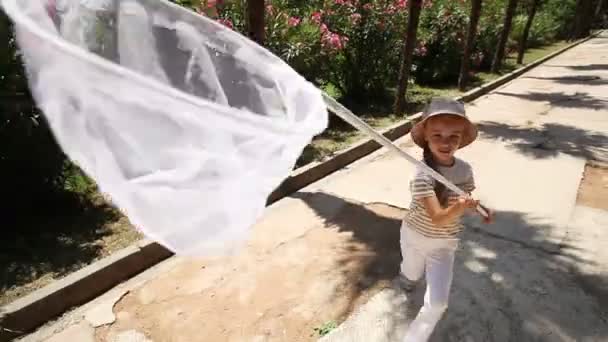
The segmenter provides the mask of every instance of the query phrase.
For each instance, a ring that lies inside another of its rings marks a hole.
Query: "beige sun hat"
[[[425,109],[419,122],[415,124],[411,131],[411,135],[414,142],[420,147],[424,147],[426,143],[424,135],[424,129],[426,121],[431,117],[441,115],[453,115],[461,117],[465,119],[466,124],[463,136],[459,148],[463,148],[473,142],[477,138],[478,132],[476,125],[471,122],[466,115],[465,109],[463,103],[450,98],[437,97],[432,99]]]

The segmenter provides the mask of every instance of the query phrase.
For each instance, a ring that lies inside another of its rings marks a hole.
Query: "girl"
[[[446,309],[452,280],[454,257],[462,227],[460,220],[466,209],[474,208],[479,204],[469,196],[461,197],[419,169],[410,185],[412,196],[410,210],[402,225],[401,234],[401,250],[403,258],[401,266],[401,273],[398,278],[399,285],[406,291],[411,291],[418,280],[426,273],[427,287],[424,300],[424,305],[409,328],[404,341],[411,342],[426,342]],[[473,142],[477,136],[477,127],[467,119],[463,103],[451,99],[435,98],[427,107],[422,116],[422,120],[413,127],[411,134],[414,142],[423,149],[423,159],[426,164],[469,194],[476,188],[471,167],[468,163],[454,156],[455,152]],[[491,212],[484,222],[489,223],[492,218]]]

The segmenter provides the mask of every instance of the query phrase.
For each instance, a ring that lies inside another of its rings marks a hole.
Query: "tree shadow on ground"
[[[503,92],[496,92],[496,94],[524,99],[529,101],[548,102],[553,107],[588,109],[599,110],[608,108],[608,101],[605,99],[598,98],[594,96],[578,92],[574,94],[569,94],[562,92],[528,92],[524,94]]]
[[[495,225],[481,227],[477,218],[466,218],[465,223],[467,228],[457,253],[454,280],[449,309],[435,331],[433,341],[559,341],[582,340],[597,341],[608,338],[608,325],[597,299],[608,298],[608,293],[599,286],[597,292],[586,293],[581,283],[598,282],[608,285],[608,275],[586,275],[577,271],[577,265],[595,262],[578,257],[580,250],[563,239],[555,239],[552,234],[558,229],[538,218],[519,212],[497,211]],[[324,217],[330,227],[352,234],[352,243],[336,247],[344,250],[344,257],[339,267],[350,270],[344,276],[356,286],[354,291],[360,293],[381,283],[387,283],[397,275],[401,259],[399,244],[400,227],[403,210],[388,216],[380,214],[394,208],[383,204],[364,205],[324,193],[299,193],[295,196],[306,202],[319,216]],[[411,316],[411,307],[404,308],[397,299],[388,317],[378,318],[385,321],[390,334],[403,328],[403,309]],[[361,246],[365,247],[365,262],[356,275],[348,265],[363,254]],[[424,289],[419,289],[414,295],[414,312],[420,306]],[[341,206],[339,213],[327,208]],[[351,298],[356,301],[356,293]],[[361,327],[368,330],[374,327]]]
[[[602,159],[601,155],[608,155],[608,135],[598,131],[591,131],[571,126],[555,123],[546,123],[539,127],[533,127],[513,126],[509,124],[487,121],[479,124],[479,129],[481,136],[488,139],[503,140],[509,143],[511,147],[517,150],[525,155],[540,159],[554,157],[560,153],[564,153],[575,157],[589,159]]]
[[[352,233],[352,243],[336,246],[344,257],[340,262],[341,271],[353,289],[349,295],[353,301],[343,314],[347,315],[354,309],[355,303],[363,292],[377,286],[387,285],[398,273],[401,258],[399,244],[400,221],[404,211],[399,208],[390,207],[383,204],[372,204],[365,206],[358,203],[347,201],[335,196],[320,192],[311,193],[303,192],[297,192],[291,197],[299,198],[315,211],[317,215],[324,219],[326,226],[335,228],[341,233]],[[357,272],[353,272],[352,264],[357,264]],[[337,212],[336,207],[340,208]]]
[[[546,65],[542,65],[542,67],[551,67],[568,68],[572,70],[579,71],[593,71],[608,70],[608,64],[600,64],[578,65],[574,65],[570,66],[566,65],[550,65],[544,64]]]
[[[43,278],[49,278],[46,282],[58,277],[62,277],[90,263],[99,257],[103,246],[99,245],[99,240],[112,233],[107,225],[118,220],[122,217],[116,209],[101,201],[96,202],[74,199],[66,199],[61,206],[55,206],[56,210],[21,217],[11,221],[3,223],[5,235],[0,241],[0,268],[2,272],[0,278],[0,292],[4,294],[0,299],[0,303],[3,304],[31,291],[38,287],[30,283]],[[11,294],[5,296],[10,289]]]
[[[587,86],[592,85],[604,85],[608,84],[608,80],[602,78],[597,76],[567,76],[549,77],[545,77],[527,76],[523,79],[530,79],[550,81],[562,84],[571,85],[583,85]]]

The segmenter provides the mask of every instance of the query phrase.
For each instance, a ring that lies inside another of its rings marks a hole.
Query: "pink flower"
[[[395,3],[395,7],[399,9],[403,9],[407,7],[407,0],[397,0]]]
[[[372,10],[372,4],[370,3],[368,3],[364,5],[363,8],[363,9],[368,10]]]
[[[353,2],[352,0],[334,0],[335,2],[335,4],[341,5],[345,5],[352,8],[356,6],[356,4],[355,4],[357,1],[354,3]]]
[[[317,12],[312,13],[311,18],[311,20],[317,24],[320,24],[321,22],[322,16],[322,12],[319,11]]]
[[[301,21],[302,20],[298,17],[290,17],[288,21],[288,25],[294,27],[299,25]]]
[[[226,19],[220,18],[221,19],[217,19],[217,23],[218,22],[226,26],[231,29],[235,28],[234,27],[233,23],[230,19]]]
[[[414,53],[415,55],[423,57],[427,55],[428,51],[425,45],[420,45],[414,49]]]
[[[223,0],[207,0],[207,4],[206,7],[208,8],[212,8],[222,6],[224,2]]]
[[[355,25],[359,23],[361,19],[362,15],[358,13],[354,13],[350,15],[351,23]]]
[[[329,32],[327,25],[324,23],[323,22],[320,26],[321,33],[325,34],[325,33]]]
[[[331,45],[337,49],[341,49],[342,47],[342,40],[341,40],[339,35],[335,33],[331,33],[330,37],[330,41]]]
[[[326,31],[322,36],[322,42],[324,47],[329,48],[335,50],[341,50],[345,47],[345,43],[349,40],[348,39],[347,37],[340,36],[339,34],[328,31]]]

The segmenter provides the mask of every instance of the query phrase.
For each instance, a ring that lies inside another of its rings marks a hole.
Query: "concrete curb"
[[[26,334],[74,307],[87,302],[126,280],[170,257],[172,253],[157,243],[145,240],[119,251],[26,296],[0,308],[0,342],[5,342]],[[382,146],[370,139],[364,139],[339,152],[328,160],[312,163],[293,172],[269,197],[268,204],[273,203],[350,164],[378,150]],[[474,89],[456,98],[465,102],[469,102],[495,89],[544,62],[598,35],[603,31],[599,31],[594,34],[514,71],[496,80]],[[390,141],[405,136],[410,130],[414,121],[422,114],[418,113],[381,131]]]

